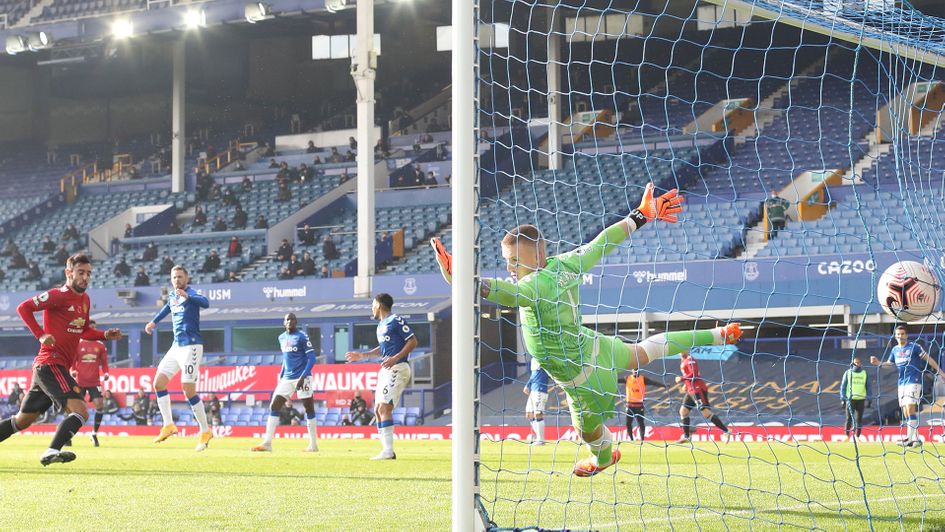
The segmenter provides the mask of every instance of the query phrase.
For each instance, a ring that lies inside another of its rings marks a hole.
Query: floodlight
[[[273,19],[274,17],[271,10],[271,6],[262,2],[251,2],[246,4],[244,12],[247,22],[251,23],[255,23],[260,21]]]
[[[46,31],[40,31],[38,32],[30,33],[27,37],[29,50],[36,51],[51,48],[53,44],[51,36]]]
[[[7,35],[5,45],[6,52],[10,55],[15,55],[24,52],[28,50],[28,42],[23,36],[15,35]]]
[[[123,39],[132,37],[134,33],[134,28],[133,23],[130,19],[123,18],[112,21],[112,34],[115,39]]]
[[[200,9],[193,9],[185,12],[184,17],[184,24],[187,29],[195,29],[206,26],[206,14],[204,10]]]

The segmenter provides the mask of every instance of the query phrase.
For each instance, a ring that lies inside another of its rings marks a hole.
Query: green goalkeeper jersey
[[[591,242],[573,251],[549,258],[545,267],[526,276],[515,283],[494,279],[487,280],[490,290],[487,299],[503,306],[519,307],[523,336],[527,350],[554,379],[560,383],[572,381],[582,370],[582,364],[589,362],[597,332],[582,326],[579,291],[582,281],[582,275],[598,264],[602,257],[626,239],[627,235],[622,226],[613,225],[602,232]]]

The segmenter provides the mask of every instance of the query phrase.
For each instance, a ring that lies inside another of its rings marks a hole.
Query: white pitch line
[[[593,529],[608,529],[622,526],[646,524],[651,526],[655,521],[659,523],[682,519],[697,519],[701,517],[716,518],[739,514],[752,514],[757,513],[761,514],[774,513],[781,511],[811,510],[830,511],[840,511],[832,508],[826,508],[820,502],[786,507],[780,507],[768,510],[730,510],[722,512],[705,512],[694,514],[681,515],[677,517],[655,516],[637,520],[613,522],[601,525],[593,524]],[[840,501],[842,507],[856,506],[865,504],[863,499]],[[895,501],[903,497],[886,497],[877,499],[870,499],[869,504]],[[935,493],[924,496],[927,498],[945,497],[945,493]]]

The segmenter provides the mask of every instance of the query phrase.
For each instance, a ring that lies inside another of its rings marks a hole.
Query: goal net
[[[896,369],[871,365],[870,357],[888,358],[895,319],[883,313],[875,296],[880,273],[898,260],[923,262],[944,279],[945,91],[943,21],[882,0],[763,1],[751,2],[504,2],[478,3],[475,113],[478,141],[477,275],[494,291],[515,285],[500,244],[514,227],[529,223],[540,230],[550,258],[580,248],[636,208],[648,182],[661,194],[679,188],[686,201],[678,223],[648,222],[583,272],[566,279],[555,269],[560,292],[519,291],[516,304],[479,301],[477,507],[488,524],[499,529],[718,529],[737,526],[836,529],[862,525],[878,528],[945,527],[945,493],[942,433],[942,381],[931,371],[924,372],[918,416],[920,448],[897,445],[908,434],[899,404]],[[709,330],[733,321],[742,323],[743,339],[736,345],[676,345],[695,359],[707,390],[706,401],[691,402],[677,378],[683,375],[678,354],[657,359],[640,369],[646,387],[638,417],[627,411],[640,397],[627,398],[627,371],[604,362],[600,349],[561,350],[595,337],[568,340],[570,318],[611,344],[632,344],[657,335]],[[622,460],[591,478],[574,475],[575,466],[592,454],[572,420],[589,408],[602,417]],[[543,385],[531,379],[531,362],[574,364],[584,383],[551,381],[545,405],[532,394]],[[938,361],[943,334],[941,307],[928,319],[909,325],[910,338]],[[859,425],[850,401],[842,402],[843,379],[857,357],[870,385]],[[598,399],[575,398],[574,386],[588,388]],[[529,320],[516,306],[542,307]]]

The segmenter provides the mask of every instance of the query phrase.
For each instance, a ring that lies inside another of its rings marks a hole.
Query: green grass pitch
[[[177,529],[284,530],[446,530],[450,524],[450,442],[396,441],[398,459],[389,463],[366,460],[380,449],[376,441],[322,440],[318,454],[301,453],[305,440],[275,440],[273,454],[249,453],[253,440],[237,438],[215,439],[206,453],[193,452],[194,438],[174,438],[157,446],[144,437],[102,438],[102,447],[95,449],[84,435],[76,438],[77,462],[41,467],[38,459],[49,437],[16,436],[0,445],[0,530],[173,530]],[[621,444],[623,459],[619,466],[589,480],[570,476],[575,457],[585,455],[573,442],[560,442],[534,448],[518,442],[483,442],[482,496],[486,507],[499,526],[615,530],[662,529],[715,530],[745,527],[752,529],[870,529],[865,516],[868,503],[876,530],[945,530],[945,463],[940,446],[927,443],[921,452],[875,443],[859,445],[860,461],[852,444],[700,443],[694,446]]]

